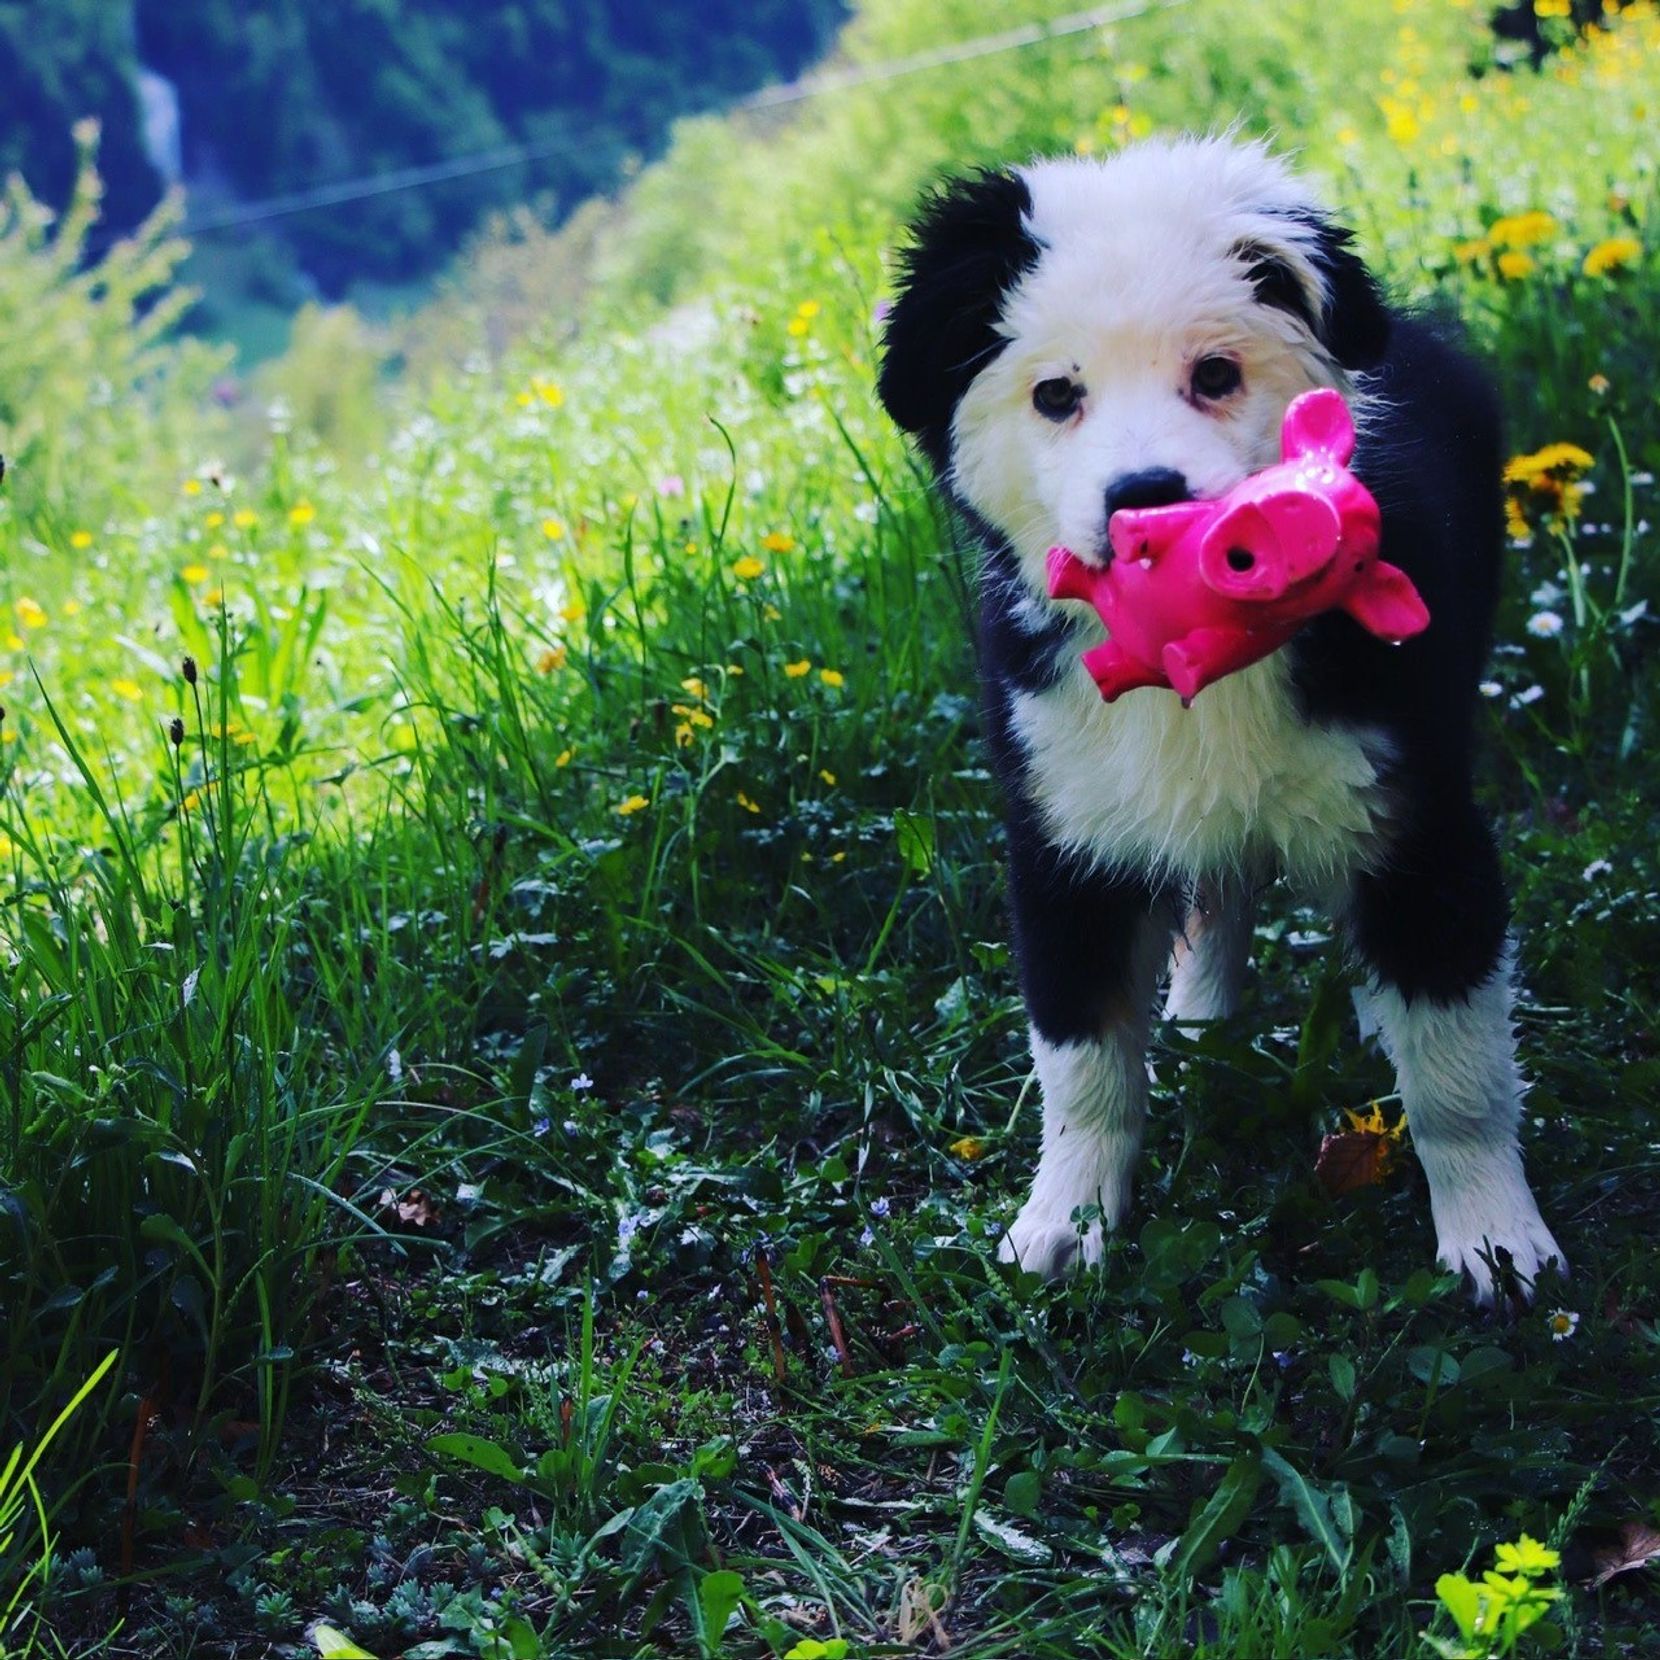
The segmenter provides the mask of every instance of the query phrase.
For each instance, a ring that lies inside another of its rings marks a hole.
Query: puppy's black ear
[[[1377,281],[1352,248],[1353,232],[1323,219],[1317,225],[1318,247],[1316,258],[1326,289],[1323,315],[1317,332],[1335,359],[1346,369],[1365,370],[1377,367],[1385,357],[1391,332],[1391,317]]]
[[[972,380],[1006,343],[995,327],[1006,291],[1035,263],[1040,249],[1025,223],[1032,204],[1026,183],[1015,174],[988,170],[950,182],[924,203],[912,225],[910,243],[899,256],[898,293],[886,320],[878,392],[886,411],[901,428],[916,435],[936,469],[944,470],[952,411]]]
[[[1243,262],[1259,303],[1285,310],[1300,318],[1342,368],[1360,371],[1376,367],[1386,354],[1392,319],[1378,284],[1352,248],[1353,232],[1311,212],[1292,216],[1308,239],[1299,238],[1295,246],[1298,261],[1288,257],[1289,246],[1279,248],[1258,239],[1236,246],[1234,255]],[[1317,287],[1306,280],[1307,264],[1312,264],[1318,280]]]

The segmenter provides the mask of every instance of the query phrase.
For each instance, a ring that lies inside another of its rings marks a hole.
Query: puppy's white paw
[[[1503,1264],[1506,1254],[1525,1298],[1531,1302],[1537,1277],[1553,1260],[1558,1274],[1567,1275],[1567,1258],[1550,1233],[1519,1169],[1492,1184],[1477,1183],[1449,1194],[1435,1194],[1433,1202],[1438,1238],[1438,1259],[1443,1266],[1468,1276],[1477,1305],[1489,1305],[1495,1300],[1494,1261]]]
[[[1104,1231],[1099,1218],[1083,1225],[1047,1209],[1040,1210],[1035,1199],[1029,1201],[999,1243],[999,1261],[1017,1264],[1023,1271],[1037,1274],[1048,1280],[1060,1279],[1080,1265],[1094,1266],[1100,1263],[1104,1248]]]

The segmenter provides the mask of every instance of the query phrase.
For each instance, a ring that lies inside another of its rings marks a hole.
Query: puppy
[[[1146,1048],[1156,989],[1180,932],[1164,1013],[1175,1020],[1209,1020],[1235,1011],[1253,932],[1253,894],[1277,875],[1328,909],[1365,972],[1367,1013],[1394,1064],[1415,1148],[1428,1179],[1440,1258],[1488,1301],[1505,1254],[1526,1286],[1559,1251],[1522,1171],[1507,902],[1493,838],[1471,795],[1473,712],[1501,572],[1501,445],[1495,401],[1473,367],[1420,322],[1392,313],[1341,228],[1291,170],[1260,145],[1211,139],[1144,143],[1105,160],[1059,159],[957,179],[920,208],[886,324],[878,393],[893,420],[913,437],[982,552],[979,651],[987,731],[1005,798],[1013,933],[1043,1104],[1042,1150],[1029,1198],[1002,1243],[1003,1258],[1050,1277],[1100,1257],[1103,1231],[1124,1220],[1146,1112]],[[1382,507],[1382,556],[1410,574],[1431,611],[1427,633],[1391,648],[1336,612],[1309,623],[1287,646],[1182,705],[1173,691],[1143,687],[1105,705],[1078,658],[1103,632],[1087,606],[1046,598],[1045,551],[1058,542],[1096,563],[1111,559],[1107,525],[1115,510],[1218,496],[1278,456],[1280,418],[1296,394],[1325,385],[1348,395],[1361,432],[1353,466]]]

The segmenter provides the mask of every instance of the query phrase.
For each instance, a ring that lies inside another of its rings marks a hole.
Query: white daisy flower
[[[1541,610],[1530,617],[1526,625],[1528,632],[1536,637],[1543,638],[1552,638],[1561,634],[1565,622],[1559,613],[1549,610]]]
[[[1565,1341],[1574,1335],[1580,1322],[1579,1313],[1558,1308],[1548,1316],[1548,1326],[1554,1341],[1559,1342]]]

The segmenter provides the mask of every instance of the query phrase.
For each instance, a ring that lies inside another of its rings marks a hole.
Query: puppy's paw
[[[1070,1213],[1060,1214],[1049,1208],[1040,1209],[1035,1200],[1029,1201],[999,1243],[999,1260],[1052,1281],[1063,1277],[1081,1265],[1094,1267],[1100,1263],[1104,1248],[1104,1231],[1100,1218],[1073,1223]]]
[[[1497,1214],[1483,1216],[1468,1214],[1438,1220],[1438,1260],[1444,1267],[1467,1276],[1477,1305],[1492,1305],[1501,1293],[1506,1301],[1532,1302],[1538,1277],[1549,1263],[1565,1278],[1568,1271],[1566,1259],[1540,1215],[1530,1195],[1524,1192],[1523,1201]]]

